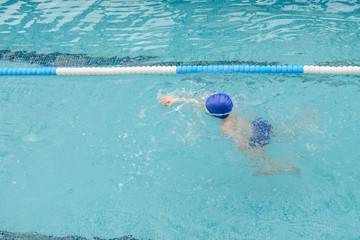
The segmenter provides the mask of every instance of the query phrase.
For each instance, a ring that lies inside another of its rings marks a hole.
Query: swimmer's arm
[[[195,105],[200,107],[203,104],[205,104],[201,101],[196,99],[188,98],[179,98],[168,96],[163,96],[165,97],[161,97],[161,99],[160,103],[163,103],[164,106],[170,106],[177,103],[185,103]]]

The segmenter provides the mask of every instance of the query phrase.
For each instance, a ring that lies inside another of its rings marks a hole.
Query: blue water
[[[358,150],[360,80],[358,76],[227,74],[197,74],[193,75],[79,76],[0,76],[0,229],[15,232],[34,232],[59,236],[71,234],[92,237],[112,238],[130,234],[137,238],[168,239],[359,239],[360,211],[360,154]],[[327,63],[331,65],[359,64],[359,5],[354,1],[278,1],[7,1],[0,4],[0,49],[44,52],[86,53],[91,56],[159,56],[159,61],[233,60],[278,62],[282,64],[306,64]],[[220,133],[220,121],[207,116],[202,110],[183,105],[164,107],[158,103],[160,96],[170,95],[203,99],[215,92],[227,92],[234,100],[234,113],[250,120],[261,116],[286,133],[283,137],[274,138],[267,151],[275,160],[298,165],[302,175],[281,174],[270,176],[254,176],[255,169],[253,161],[238,150],[237,145]],[[34,66],[28,64],[2,61],[0,67]]]

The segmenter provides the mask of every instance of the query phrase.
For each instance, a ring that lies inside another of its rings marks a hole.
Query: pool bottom
[[[107,239],[97,238],[99,237],[88,238],[77,236],[72,236],[72,235],[61,237],[57,237],[49,235],[43,235],[36,233],[14,233],[0,230],[0,239],[3,240],[26,240],[30,239],[35,240],[105,240]],[[115,238],[111,238],[111,240],[139,240],[141,239],[136,239],[131,236],[133,235],[127,235],[121,237]]]

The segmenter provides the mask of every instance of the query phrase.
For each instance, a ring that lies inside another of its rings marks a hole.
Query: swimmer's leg
[[[258,169],[253,174],[254,176],[263,175],[269,175],[285,173],[291,174],[295,176],[300,176],[301,174],[301,169],[294,164],[292,163],[287,160],[280,162],[282,161],[276,161],[271,158],[272,157],[267,156],[266,146],[261,147],[251,148],[249,145],[245,150],[244,148],[240,146],[240,150],[241,150],[248,156],[253,160],[254,164],[253,168]]]
[[[285,129],[281,128],[273,127],[271,134],[272,140],[274,142],[278,142],[285,141],[283,140],[289,141],[293,140],[296,136],[296,131],[293,129],[287,128]]]
[[[287,167],[281,166],[272,168],[262,169],[259,170],[253,173],[254,176],[265,175],[272,175],[277,174],[286,173],[299,177],[301,176],[301,169],[298,167],[294,165],[295,166],[285,166]]]
[[[286,122],[284,122],[283,127],[279,128],[273,128],[272,135],[273,136],[287,139],[288,140],[292,140],[296,136],[299,131],[303,131],[309,128],[309,126],[321,120],[321,116],[318,112],[314,110],[307,109],[298,117],[297,117],[293,120]]]
[[[283,162],[276,161],[269,157],[262,155],[264,156],[252,158],[255,160],[255,167],[259,170],[256,170],[253,174],[254,176],[263,175],[269,175],[285,173],[291,174],[295,176],[300,176],[301,174],[301,169],[294,164],[289,164],[287,161]]]

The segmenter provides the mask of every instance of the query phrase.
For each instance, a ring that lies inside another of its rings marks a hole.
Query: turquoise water
[[[137,238],[168,239],[359,239],[360,211],[360,155],[357,148],[360,114],[360,85],[359,76],[227,74],[197,74],[193,75],[79,76],[25,76],[0,76],[0,229],[15,232],[34,232],[59,236],[71,234],[92,237],[112,238],[130,234]],[[7,1],[0,4],[0,49],[44,52],[86,53],[91,56],[158,56],[160,61],[206,61],[229,60],[278,62],[282,64],[300,64],[359,65],[359,6],[356,2],[328,1],[321,2],[293,1],[193,1]],[[219,131],[220,122],[186,105],[164,107],[158,103],[160,97],[166,94],[203,99],[215,92],[227,92],[236,104],[234,112],[250,120],[260,116],[286,132],[286,136],[274,138],[267,150],[274,159],[293,163],[301,168],[301,176],[282,174],[271,176],[254,176],[254,163],[238,150],[237,146]],[[0,67],[33,66],[29,64],[2,61]]]

